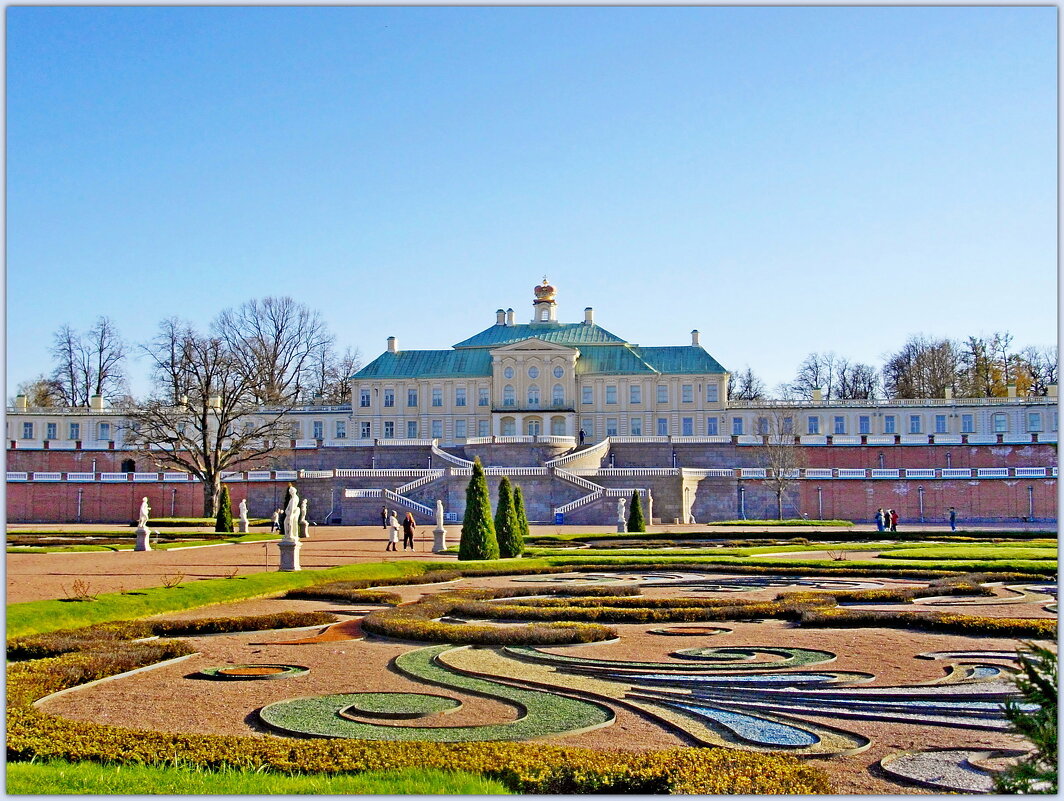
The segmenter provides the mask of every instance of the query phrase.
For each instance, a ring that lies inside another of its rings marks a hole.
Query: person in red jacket
[[[892,509],[888,511],[890,518],[890,532],[897,532],[897,525],[899,518],[898,513]]]

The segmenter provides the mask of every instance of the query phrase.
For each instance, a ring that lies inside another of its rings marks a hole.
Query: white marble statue
[[[248,518],[248,514],[247,503],[246,499],[242,499],[239,505],[239,517],[241,523],[247,525],[249,521]]]
[[[625,500],[622,498],[618,498],[617,505],[617,525],[626,524],[625,509]]]
[[[146,496],[142,498],[142,502],[140,506],[138,521],[138,529],[146,529],[150,513],[150,507]]]
[[[444,507],[441,499],[436,499],[436,509],[435,513],[436,521],[436,529],[444,529]]]
[[[298,538],[300,514],[300,500],[297,491],[295,487],[289,487],[289,499],[286,508],[285,527],[284,538],[290,540],[295,540]]]
[[[306,539],[309,535],[308,499],[304,498],[301,503],[299,535],[301,537]]]

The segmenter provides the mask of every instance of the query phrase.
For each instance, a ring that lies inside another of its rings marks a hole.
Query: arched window
[[[560,436],[564,436],[566,433],[565,418],[560,416],[551,417],[551,435]]]
[[[528,419],[526,426],[526,432],[528,436],[539,436],[541,432],[541,424],[540,420],[536,418]]]
[[[544,322],[549,321],[549,309],[543,309],[540,313],[540,320]]]
[[[528,405],[531,407],[538,407],[540,403],[540,391],[537,385],[531,385],[528,389]]]
[[[562,385],[556,383],[552,390],[552,402],[554,406],[559,407],[564,405],[564,389]]]
[[[501,436],[512,436],[516,435],[516,424],[514,418],[508,417],[501,419]]]
[[[515,406],[515,393],[513,385],[506,385],[503,390],[503,406]]]

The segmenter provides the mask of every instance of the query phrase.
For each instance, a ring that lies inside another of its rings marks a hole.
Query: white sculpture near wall
[[[134,549],[136,551],[151,551],[150,536],[151,532],[147,525],[150,514],[150,507],[146,496],[142,498],[138,516],[138,525],[136,531],[136,543]]]
[[[142,498],[142,502],[140,506],[138,520],[138,529],[146,528],[149,519],[150,511],[150,507],[146,496]]]
[[[308,499],[304,498],[302,501],[301,506],[299,528],[299,536],[306,539],[309,535],[308,504]]]
[[[445,551],[447,547],[446,540],[446,530],[444,527],[444,509],[442,499],[436,499],[436,527],[434,530],[434,538],[433,553],[441,553]]]
[[[248,533],[250,524],[248,517],[247,501],[246,498],[241,500],[239,507],[239,533]]]
[[[289,498],[286,508],[285,528],[284,537],[289,540],[294,540],[298,539],[300,515],[300,501],[296,487],[289,487]]]
[[[618,498],[617,505],[617,533],[625,533],[627,529],[627,526],[625,514],[625,500],[622,498]]]

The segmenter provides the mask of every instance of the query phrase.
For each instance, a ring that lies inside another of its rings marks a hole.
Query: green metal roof
[[[434,350],[385,352],[352,376],[353,379],[388,378],[468,377],[478,376],[486,377],[491,375],[491,355],[485,348],[474,350]]]
[[[594,324],[578,323],[533,323],[512,325],[494,325],[471,337],[454,345],[455,349],[495,347],[533,338],[560,345],[575,346],[625,344],[624,340],[612,333]]]
[[[654,368],[641,358],[632,346],[626,345],[612,345],[608,346],[591,348],[581,352],[580,356],[577,360],[575,369],[577,374],[652,374],[656,372]]]
[[[642,359],[660,373],[673,374],[682,374],[686,373],[697,374],[718,373],[722,374],[727,372],[724,367],[712,357],[700,346],[690,346],[632,347]]]

